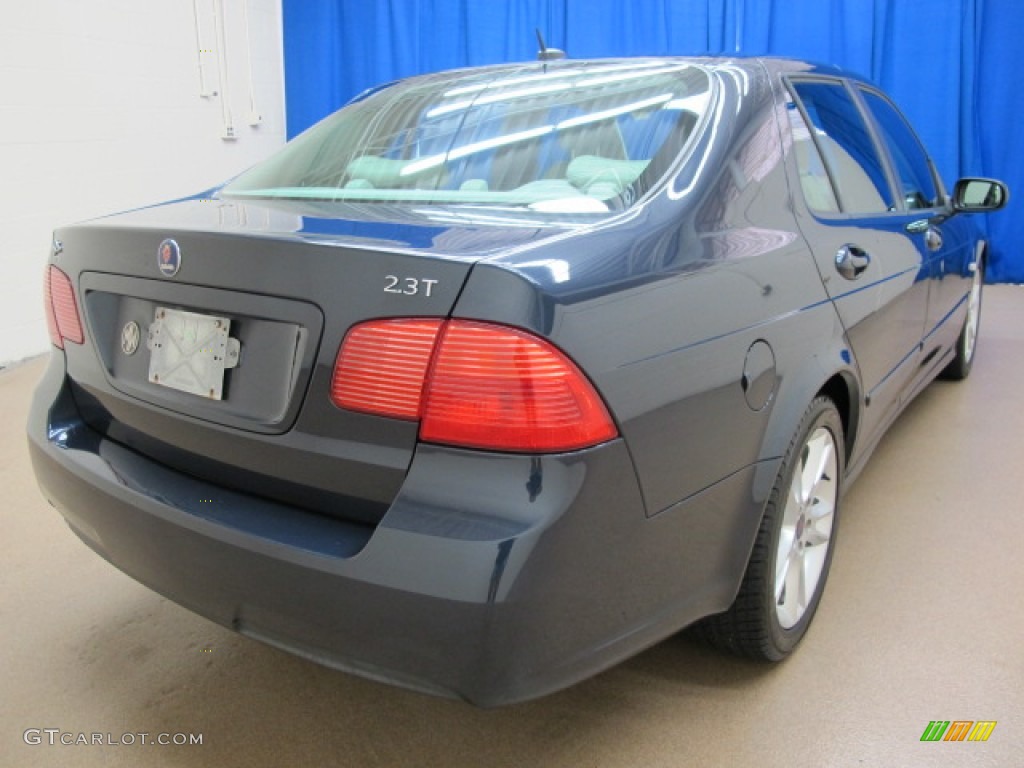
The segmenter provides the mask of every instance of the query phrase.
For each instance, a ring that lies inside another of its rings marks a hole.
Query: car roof
[[[478,78],[482,80],[549,72],[553,73],[576,69],[623,64],[691,63],[714,73],[740,69],[758,77],[766,72],[773,75],[804,74],[845,78],[867,82],[866,78],[833,65],[781,56],[750,56],[737,54],[732,55],[670,56],[649,56],[566,59],[547,61],[534,60],[465,67],[426,73],[379,84],[360,93],[348,103],[355,103],[379,91],[398,85],[413,85],[417,83],[443,82],[455,79]]]
[[[499,76],[524,71],[561,71],[607,65],[634,63],[690,63],[713,70],[725,67],[755,70],[762,66],[772,70],[783,72],[788,71],[857,78],[858,76],[831,64],[779,56],[709,55],[705,56],[642,56],[574,59],[568,58],[551,61],[523,61],[459,68],[405,78],[460,76],[475,74]]]

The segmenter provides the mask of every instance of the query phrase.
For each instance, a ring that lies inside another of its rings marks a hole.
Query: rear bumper
[[[414,689],[462,698],[484,707],[531,698],[562,688],[639,651],[702,616],[726,608],[735,593],[759,520],[761,502],[751,494],[756,467],[747,468],[658,516],[647,519],[628,453],[620,440],[573,454],[533,458],[420,446],[401,491],[379,526],[355,525],[225,489],[176,472],[99,436],[81,421],[65,383],[63,357],[56,353],[35,397],[29,421],[30,453],[42,492],[88,545],[131,577],[213,621],[318,662]]]

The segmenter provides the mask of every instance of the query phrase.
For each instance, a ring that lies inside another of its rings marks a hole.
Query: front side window
[[[928,209],[940,205],[939,195],[927,156],[922,145],[907,122],[888,100],[874,91],[862,89],[863,98],[876,122],[889,151],[899,178],[901,192],[906,208],[910,210]]]
[[[281,152],[239,177],[222,191],[225,196],[340,201],[414,202],[418,204],[489,204],[563,213],[600,213],[627,207],[655,184],[677,157],[711,103],[711,79],[702,67],[668,61],[641,61],[518,67],[415,79],[384,89],[346,107],[291,141]]]
[[[895,208],[884,164],[861,113],[843,84],[836,82],[809,81],[793,83],[793,88],[813,129],[813,138],[827,166],[844,212],[856,214],[870,214],[886,212]]]

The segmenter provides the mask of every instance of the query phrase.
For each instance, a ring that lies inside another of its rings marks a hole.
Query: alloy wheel
[[[808,438],[801,452],[786,499],[775,562],[774,593],[777,618],[782,629],[790,629],[800,621],[813,599],[827,559],[837,502],[838,486],[838,460],[835,440],[830,430],[819,426]]]
[[[968,311],[965,329],[963,357],[968,362],[972,360],[980,321],[980,316],[982,281],[980,264],[973,276],[971,289],[968,300]]]

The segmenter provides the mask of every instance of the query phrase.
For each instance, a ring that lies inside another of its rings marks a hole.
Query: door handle
[[[933,222],[937,222],[937,219],[922,219],[909,223],[906,228],[906,231],[911,234],[923,234],[924,243],[928,250],[933,252],[942,248],[943,244],[943,239],[940,230],[933,225]]]
[[[943,239],[939,230],[933,227],[929,227],[924,234],[924,241],[927,248],[932,252],[937,251],[943,247]]]
[[[856,280],[865,272],[871,261],[870,255],[862,249],[854,245],[844,245],[837,253],[835,259],[836,269],[843,278],[850,280]]]

